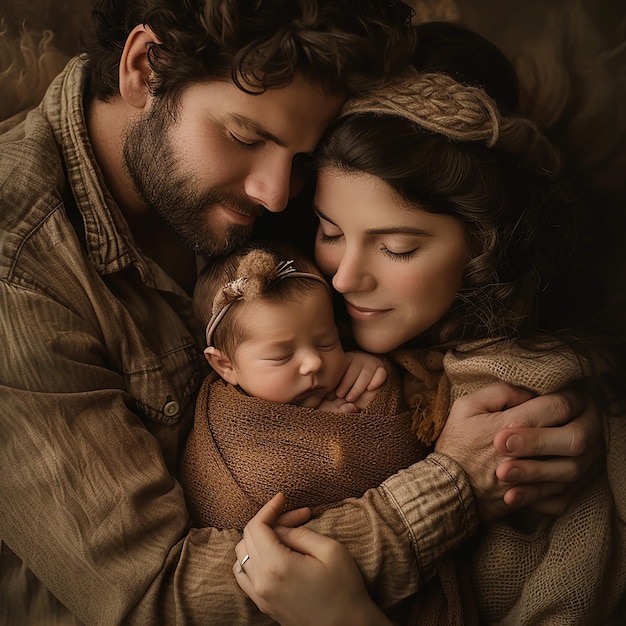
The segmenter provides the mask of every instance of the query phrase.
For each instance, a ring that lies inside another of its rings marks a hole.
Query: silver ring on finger
[[[244,566],[250,558],[249,554],[246,554],[239,562],[238,573],[243,573],[244,571]]]

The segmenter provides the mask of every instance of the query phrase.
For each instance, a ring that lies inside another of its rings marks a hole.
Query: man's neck
[[[90,141],[96,160],[103,175],[106,186],[111,193],[130,224],[134,221],[140,223],[142,215],[146,216],[147,208],[135,188],[131,178],[124,165],[123,152],[123,135],[126,126],[135,114],[136,110],[126,104],[118,95],[105,102],[95,99],[86,104],[85,111],[87,128]]]

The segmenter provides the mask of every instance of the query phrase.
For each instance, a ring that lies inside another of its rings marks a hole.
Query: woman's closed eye
[[[392,259],[401,261],[406,260],[413,258],[419,249],[419,247],[412,248],[407,250],[397,249],[393,249],[382,243],[379,248],[381,252]]]
[[[325,244],[330,244],[339,242],[342,237],[342,233],[332,234],[328,234],[324,233],[320,228],[318,231],[318,239],[320,243]]]

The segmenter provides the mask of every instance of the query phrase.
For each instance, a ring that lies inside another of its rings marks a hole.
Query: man
[[[0,506],[0,621],[18,623],[140,623],[208,622],[212,624],[262,623],[267,620],[240,591],[231,572],[238,532],[193,529],[176,476],[179,457],[192,420],[195,392],[204,375],[202,331],[192,317],[190,297],[200,258],[224,253],[247,237],[262,211],[281,212],[304,182],[299,169],[348,96],[392,75],[408,63],[414,48],[405,6],[398,2],[315,0],[265,0],[254,2],[143,0],[98,3],[94,12],[94,38],[85,57],[72,60],[25,123],[9,132],[0,148],[1,334],[0,396],[2,400]],[[477,526],[477,507],[496,502],[484,517],[503,515],[506,486],[495,480],[495,465],[504,458],[491,445],[495,432],[519,419],[519,414],[496,414],[479,444],[466,446],[461,419],[501,408],[516,397],[512,390],[500,390],[487,407],[465,399],[448,422],[450,446],[432,462],[415,466],[366,498],[324,514],[314,528],[339,540],[361,538],[354,555],[370,585],[392,591],[380,601],[388,604],[413,592],[433,568],[438,558],[468,537]],[[564,474],[509,460],[498,474],[517,468],[521,484],[527,479],[560,480]],[[527,423],[540,425],[553,403],[568,403],[564,395],[526,404]],[[529,500],[552,493],[554,483],[540,483],[508,493]],[[533,454],[532,437],[517,429],[520,456]],[[562,437],[539,435],[548,452],[560,454]],[[373,536],[386,537],[386,554],[368,553]],[[422,550],[419,568],[412,556],[416,541]],[[428,509],[429,492],[443,496]]]

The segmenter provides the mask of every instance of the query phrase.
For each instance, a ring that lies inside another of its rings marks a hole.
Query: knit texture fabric
[[[471,393],[493,382],[503,381],[515,386],[530,390],[539,395],[561,389],[585,375],[583,365],[574,353],[553,342],[544,346],[545,350],[531,352],[518,346],[513,342],[474,342],[463,345],[453,351],[448,351],[443,360],[445,370],[451,382],[451,401],[455,400],[461,396]]]
[[[481,623],[514,625],[527,624],[599,624],[610,618],[626,589],[626,483],[624,469],[626,454],[626,418],[614,417],[605,419],[606,464],[589,478],[587,486],[581,486],[580,492],[564,513],[558,517],[544,516],[521,511],[507,519],[486,525],[479,541],[473,564],[473,581],[481,613]],[[476,351],[457,351],[445,354],[444,365],[452,387],[452,399],[499,379],[541,394],[560,389],[583,375],[580,363],[570,351],[564,348],[543,353],[529,353],[511,343],[501,343]]]
[[[405,404],[398,372],[387,362],[388,379],[365,409],[357,414],[335,413],[260,400],[246,395],[213,373],[205,380],[198,397],[194,427],[188,440],[181,470],[181,477],[192,516],[200,525],[221,528],[242,528],[264,503],[279,491],[286,493],[288,509],[309,506],[316,513],[345,498],[360,496],[368,489],[376,486],[400,469],[407,467],[424,456],[428,442],[419,441],[414,433],[415,409]],[[441,372],[429,372],[423,368],[422,396],[426,398],[437,392]],[[443,424],[447,410],[447,401],[441,405],[444,410],[436,419]],[[418,406],[417,413],[423,415]]]
[[[194,516],[201,523],[221,527],[242,526],[278,489],[288,492],[290,508],[313,504],[316,511],[350,495],[358,495],[398,469],[424,456],[446,420],[450,398],[457,398],[498,379],[546,394],[582,377],[580,362],[564,348],[541,354],[527,352],[512,344],[500,342],[495,348],[474,344],[446,354],[443,360],[435,351],[419,358],[414,351],[399,351],[390,356],[401,371],[399,378],[391,369],[390,379],[361,414],[337,414],[260,401],[244,395],[211,376],[205,381],[199,397],[195,423],[183,462],[182,477]],[[517,512],[511,519],[485,524],[474,544],[441,560],[434,576],[422,590],[391,615],[400,623],[433,626],[488,624],[600,624],[612,617],[626,588],[626,484],[623,467],[626,451],[626,419],[609,417],[605,421],[606,467],[593,475],[563,515],[552,517]]]

